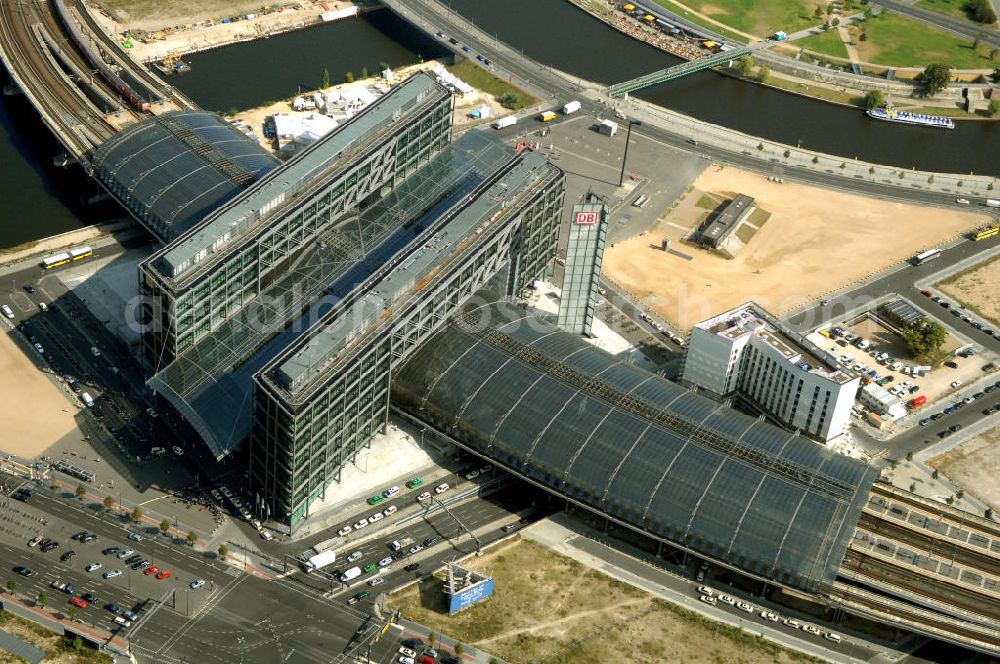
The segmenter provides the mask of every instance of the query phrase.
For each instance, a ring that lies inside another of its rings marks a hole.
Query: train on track
[[[149,89],[125,72],[117,73],[103,59],[99,53],[94,52],[90,45],[88,40],[72,17],[64,0],[52,0],[61,19],[74,43],[92,65],[109,84],[113,87],[136,109],[140,111],[148,111],[150,107],[150,101],[154,96]]]

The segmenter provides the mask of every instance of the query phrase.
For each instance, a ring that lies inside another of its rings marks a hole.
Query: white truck
[[[362,572],[361,567],[355,566],[345,571],[340,577],[340,582],[345,583],[361,576]]]
[[[499,130],[511,126],[516,125],[518,119],[512,115],[501,118],[496,121],[492,125],[494,129]]]
[[[335,562],[336,560],[336,553],[332,550],[327,550],[310,557],[304,565],[304,570],[307,574],[323,568]]]
[[[89,408],[94,407],[94,401],[87,391],[81,394],[81,399],[85,405],[85,406]]]
[[[986,199],[985,204],[987,207],[1000,208],[1000,200],[990,199]]]
[[[582,104],[578,101],[574,100],[569,102],[565,104],[562,110],[564,115],[568,115],[580,110]]]

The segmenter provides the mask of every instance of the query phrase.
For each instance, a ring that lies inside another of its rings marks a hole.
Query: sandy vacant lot
[[[870,275],[935,244],[982,224],[987,217],[883,201],[815,187],[769,182],[763,177],[736,169],[717,166],[704,172],[679,204],[651,232],[616,245],[605,253],[604,272],[640,299],[646,299],[655,310],[680,329],[751,299],[778,314]],[[691,203],[707,193],[731,197],[737,192],[754,196],[760,208],[771,213],[770,219],[735,259],[729,260],[678,241],[705,216],[706,211]],[[694,257],[689,261],[658,249],[662,237],[675,238],[674,248]]]
[[[60,439],[75,430],[74,416],[76,409],[47,375],[43,374],[10,337],[8,333],[1,333],[0,338],[0,375],[3,379],[0,383],[0,420],[4,428],[4,436],[0,446],[0,450],[27,458],[35,458]]]
[[[996,324],[1000,325],[1000,299],[996,294],[997,287],[1000,283],[1000,257],[996,257],[990,260],[951,277],[937,284],[937,288],[949,296],[959,301],[967,308]]]
[[[639,664],[657,664],[669,662],[723,662],[737,664],[812,661],[755,638],[654,598],[633,587],[617,581],[535,543],[517,539],[471,561],[475,568],[492,574],[496,580],[494,597],[449,618],[439,580],[426,581],[389,598],[387,606],[400,605],[403,615],[446,635],[512,662],[622,662],[622,652],[628,652],[627,661]]]
[[[996,427],[970,439],[945,453],[930,459],[929,464],[963,488],[967,493],[976,497],[986,503],[995,511],[1000,512],[1000,484],[996,481],[1000,473],[1000,427]]]

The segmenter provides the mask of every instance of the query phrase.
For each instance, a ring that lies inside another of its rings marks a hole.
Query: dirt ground
[[[770,182],[761,176],[729,167],[713,166],[696,179],[693,187],[651,231],[607,249],[604,260],[604,273],[681,329],[751,299],[777,315],[871,275],[944,240],[983,224],[986,216],[908,205],[796,184]],[[736,192],[754,196],[758,207],[771,214],[768,222],[732,261],[683,242],[708,212],[696,204],[705,193],[731,198]],[[692,257],[689,261],[658,249],[662,238],[672,239],[672,248]]]
[[[1000,326],[1000,299],[996,295],[996,288],[1000,281],[1000,255],[988,261],[973,267],[936,284],[936,288],[963,304],[966,308],[989,320],[995,324]]]
[[[77,410],[47,375],[43,374],[19,346],[12,340],[8,333],[0,333],[0,375],[3,379],[0,383],[0,420],[4,425],[4,436],[0,444],[2,451],[30,459],[38,456],[60,439],[74,431],[76,427],[74,416]]]
[[[0,629],[21,640],[27,642],[46,653],[46,657],[43,661],[47,664],[111,664],[113,658],[85,647],[81,653],[77,653],[62,645],[64,641],[61,636],[44,628],[40,625],[2,611],[3,620],[0,624]],[[0,662],[24,662],[24,660],[0,649]],[[47,606],[55,606],[58,599],[53,597],[46,600]],[[4,659],[3,655],[9,655],[10,659]]]
[[[930,460],[929,464],[964,489],[966,493],[973,495],[990,506],[995,512],[1000,512],[1000,482],[996,481],[1000,473],[1000,427],[995,427]]]
[[[440,632],[511,662],[622,662],[622,651],[628,652],[630,662],[645,664],[702,661],[742,663],[807,661],[800,656],[657,599],[551,551],[537,543],[516,539],[474,561],[475,568],[496,578],[494,597],[449,618],[439,580],[431,581],[407,589],[389,599],[388,605],[399,603],[403,615]]]
[[[143,30],[153,32],[169,28],[171,33],[149,43],[133,40],[133,47],[127,50],[133,58],[139,61],[162,58],[168,55],[181,55],[210,48],[218,45],[255,38],[321,22],[320,14],[326,11],[319,2],[304,0],[283,3],[283,10],[259,15],[263,3],[259,0],[143,0],[99,0],[92,14],[108,32],[119,37],[127,30]],[[348,7],[354,3],[341,1],[325,1],[331,11]],[[257,14],[253,20],[241,20],[225,24],[221,23],[222,19],[237,16],[245,16],[251,13]]]

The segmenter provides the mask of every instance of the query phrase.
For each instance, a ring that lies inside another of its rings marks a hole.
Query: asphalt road
[[[905,2],[898,0],[879,0],[879,4],[895,13],[909,17],[960,36],[967,37],[970,41],[974,38],[978,38],[981,43],[994,47],[1000,47],[1000,35],[989,26],[981,26],[972,22],[954,18],[943,14],[916,6],[913,2]]]
[[[0,544],[0,569],[7,571],[6,580],[18,580],[18,594],[34,597],[45,591],[48,607],[67,607],[69,598],[48,585],[55,579],[77,585],[76,597],[89,591],[99,597],[97,604],[78,609],[77,618],[129,638],[138,661],[191,662],[326,662],[358,644],[357,629],[380,627],[370,616],[378,592],[408,582],[421,573],[429,573],[446,561],[476,550],[476,543],[458,522],[473,530],[494,524],[517,522],[522,515],[540,513],[531,502],[547,500],[545,495],[514,486],[484,499],[473,498],[423,518],[417,517],[403,528],[357,546],[363,555],[360,566],[389,554],[386,542],[407,537],[415,542],[437,536],[439,543],[395,563],[384,584],[371,588],[366,582],[375,575],[365,575],[351,587],[329,583],[322,574],[306,575],[296,568],[270,582],[217,561],[213,555],[197,552],[158,536],[135,542],[127,540],[128,525],[103,517],[71,497],[56,495],[38,486],[28,504],[9,502],[11,513],[29,525],[15,528],[4,522]],[[127,568],[114,556],[100,553],[109,546],[128,546],[160,568],[171,570],[170,578],[161,580]],[[138,612],[141,619],[129,629],[113,624],[113,614],[102,607],[109,601]],[[60,548],[48,553],[27,546],[28,539],[36,534],[60,541]],[[399,644],[391,639],[378,643],[372,657],[388,663]],[[84,545],[69,538],[81,529],[98,535],[98,540]],[[481,545],[507,535],[499,526],[479,535]],[[370,598],[351,607],[346,598],[362,589],[372,590]],[[26,579],[11,571],[20,564],[38,572]],[[420,562],[420,571],[406,573],[401,567],[411,561]],[[108,580],[101,575],[111,569],[123,569],[124,575]],[[76,557],[61,563],[59,555],[72,548]],[[191,591],[189,582],[204,578],[206,586]],[[103,568],[87,573],[84,566],[99,561]],[[337,547],[341,553],[354,550],[350,545]]]

